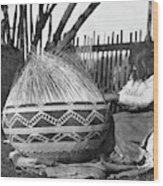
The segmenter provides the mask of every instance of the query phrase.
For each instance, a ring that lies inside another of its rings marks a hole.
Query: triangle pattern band
[[[104,123],[104,118],[103,114],[102,114],[96,110],[94,110],[85,118],[78,113],[73,111],[74,110],[69,110],[63,114],[60,118],[55,118],[55,117],[50,115],[46,113],[41,111],[36,114],[29,120],[28,120],[20,114],[19,113],[15,113],[10,119],[10,121],[4,114],[3,121],[9,128],[14,128],[14,124],[15,126],[17,122],[18,122],[22,124],[22,126],[27,127],[37,127],[37,125],[40,120],[44,120],[54,126],[63,126],[68,120],[72,118],[73,119],[77,121],[81,126],[86,126],[91,125],[91,122],[95,119],[97,118],[100,122],[100,123]]]
[[[18,135],[11,135],[13,136],[9,139],[13,142],[22,143],[38,143],[36,142],[42,143],[46,143],[53,142],[58,143],[63,141],[72,142],[77,142],[77,143],[82,141],[94,139],[99,139],[106,136],[104,135],[108,132],[105,130],[101,131],[93,131],[89,132],[86,136],[82,137],[79,133],[73,133],[68,132],[66,133],[62,133],[54,134],[54,136],[50,138],[47,137],[42,134],[32,134],[30,135],[25,139],[22,137]]]

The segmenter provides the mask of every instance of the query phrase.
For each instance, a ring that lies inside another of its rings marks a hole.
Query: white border
[[[163,21],[160,21],[161,20],[163,20],[163,2],[162,0],[158,0],[159,6],[159,68],[159,98],[159,150],[159,180],[155,182],[144,182],[138,181],[140,182],[134,181],[122,181],[116,180],[118,181],[104,180],[73,180],[69,179],[69,180],[65,179],[61,180],[57,179],[48,179],[18,178],[0,178],[0,185],[3,186],[17,186],[21,185],[26,186],[37,186],[35,185],[42,186],[47,186],[45,185],[52,186],[56,185],[65,186],[79,186],[83,185],[98,186],[110,185],[121,186],[125,186],[129,184],[134,185],[132,186],[139,184],[144,186],[145,185],[163,185],[163,175],[162,177],[163,171],[163,164],[162,160],[163,154],[163,148],[161,143],[163,142],[163,113],[162,115],[163,109],[163,58],[163,51],[162,53],[163,47],[163,43],[162,36],[161,36],[163,32]],[[45,3],[66,2],[81,2],[81,0],[63,0],[59,1],[53,0],[48,0],[47,2],[44,0],[14,0],[1,0],[0,2],[1,4],[26,3]],[[82,2],[86,2],[84,1],[91,2],[87,0],[83,0]],[[90,0],[96,2],[99,0]]]

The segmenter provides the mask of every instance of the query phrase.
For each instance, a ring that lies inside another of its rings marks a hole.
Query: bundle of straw
[[[47,103],[54,103],[63,102],[67,103],[82,102],[89,102],[94,103],[99,102],[103,102],[104,100],[102,95],[98,89],[84,71],[81,61],[78,56],[74,54],[75,55],[64,53],[57,55],[52,55],[48,53],[43,53],[45,54],[41,55],[32,54],[30,59],[15,82],[12,87],[6,103],[7,106],[11,105],[18,107],[21,105],[32,104],[43,105]]]

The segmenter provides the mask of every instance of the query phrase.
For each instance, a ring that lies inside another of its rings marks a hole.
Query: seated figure
[[[153,53],[150,49],[146,48],[139,52],[138,52],[134,58],[133,65],[133,70],[127,83],[118,94],[110,95],[109,94],[105,96],[105,99],[111,101],[116,101],[120,104],[127,106],[127,111],[114,114],[115,130],[115,151],[112,157],[113,161],[121,162],[127,164],[132,164],[134,163],[139,164],[148,159],[153,162],[153,141],[154,119],[153,107],[154,95],[154,75],[153,77],[154,69],[154,64],[153,59],[154,61]]]

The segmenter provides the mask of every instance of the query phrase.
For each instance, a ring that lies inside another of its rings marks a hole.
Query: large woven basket
[[[77,70],[71,67],[61,63],[56,63],[54,62],[62,59],[57,58],[49,59],[49,57],[40,58],[32,58],[12,88],[5,105],[3,112],[3,129],[13,147],[26,156],[33,157],[55,161],[70,162],[80,162],[89,160],[95,157],[100,152],[101,146],[108,132],[110,124],[105,122],[106,106],[103,97],[97,88],[89,79],[85,77]],[[67,73],[72,73],[68,80],[69,83],[62,86],[62,91],[57,87],[61,94],[57,94],[54,86],[44,82],[48,74],[55,84],[56,79],[58,76],[57,67],[64,71],[62,71],[58,81],[60,85],[64,80],[62,75],[67,75]],[[78,88],[73,92],[68,86],[74,86]],[[36,75],[37,77],[37,81],[42,82],[40,85],[36,82]],[[34,62],[32,61],[39,60],[40,64]],[[39,72],[40,76],[36,73],[35,68]]]

